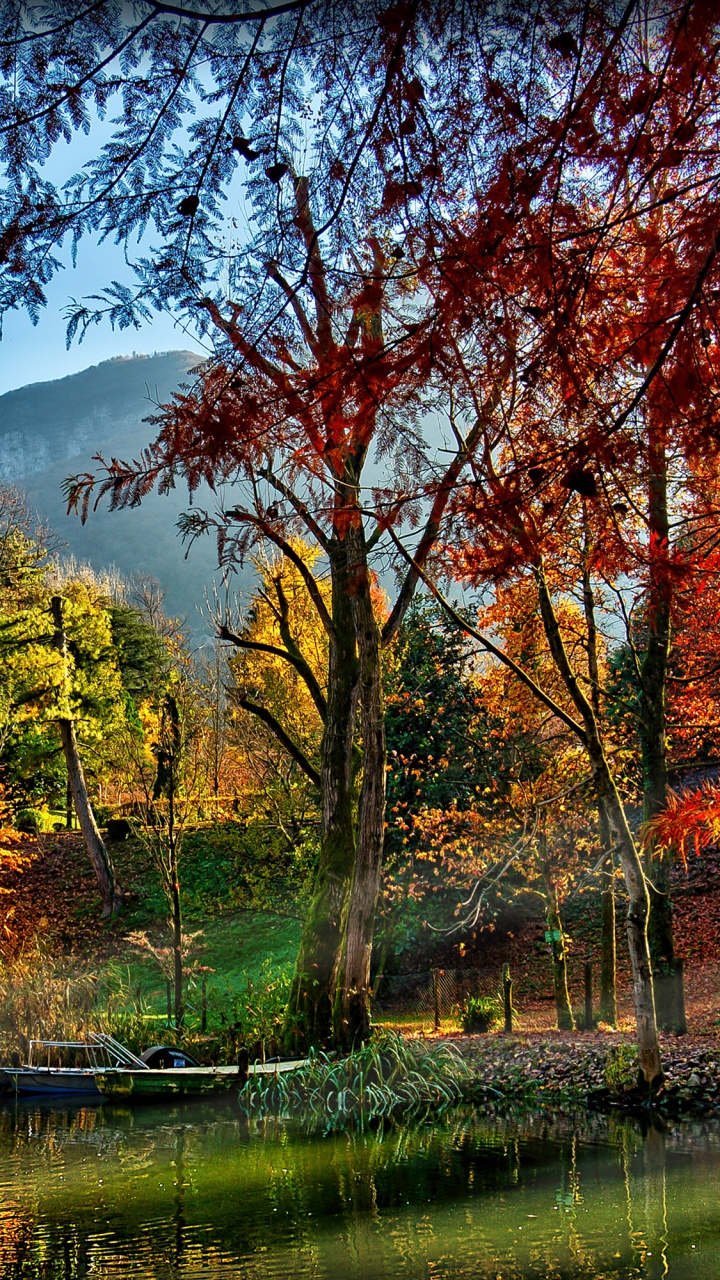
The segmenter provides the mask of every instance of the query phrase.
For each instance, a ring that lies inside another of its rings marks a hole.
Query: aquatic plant
[[[310,1055],[306,1066],[293,1072],[251,1076],[239,1094],[240,1104],[250,1115],[260,1118],[271,1115],[320,1123],[331,1129],[343,1127],[354,1120],[387,1117],[399,1112],[417,1114],[426,1111],[439,1111],[460,1100],[470,1079],[469,1069],[454,1046],[443,1044],[429,1047],[421,1042],[407,1039],[393,1032],[385,1032],[343,1058],[333,1057],[322,1051]]]

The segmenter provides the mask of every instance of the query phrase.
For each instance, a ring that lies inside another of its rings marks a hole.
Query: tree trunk
[[[643,817],[646,822],[661,813],[667,805],[668,780],[666,717],[667,676],[670,647],[672,589],[669,574],[669,525],[667,491],[667,461],[663,429],[650,426],[648,441],[648,530],[650,537],[650,581],[644,620],[647,631],[647,645],[640,673],[641,701],[638,726],[643,769]],[[653,970],[667,980],[674,972],[673,918],[670,891],[670,863],[668,855],[658,855],[651,844],[647,851],[650,910],[648,933]],[[675,996],[677,988],[673,981],[663,981],[658,986],[658,1024],[667,1029],[677,1029],[681,1020]]]
[[[546,919],[551,938],[553,978],[553,985],[556,1008],[557,1025],[559,1030],[574,1030],[574,1022],[568,989],[567,966],[567,954],[558,903],[557,889],[549,862],[543,857],[545,837],[541,836],[541,863],[545,889]]]
[[[598,795],[605,808],[612,843],[618,849],[628,894],[627,932],[633,983],[640,1070],[645,1081],[651,1088],[663,1078],[656,1020],[651,962],[647,934],[649,903],[647,885],[640,858],[627,822],[623,806],[604,752],[597,718],[581,687],[569,661],[541,563],[535,569],[541,617],[553,660],[569,694],[582,719],[583,739],[594,773]]]
[[[61,741],[67,769],[68,783],[84,842],[95,872],[103,904],[102,917],[107,918],[119,913],[122,906],[122,895],[117,884],[113,865],[102,840],[91,805],[79,753],[73,721],[68,717],[58,718]],[[55,632],[55,644],[66,660],[67,654],[61,597],[53,595],[51,603]]]
[[[363,752],[363,774],[358,809],[356,858],[348,908],[343,950],[335,999],[335,1037],[346,1048],[366,1041],[370,1034],[370,974],[374,925],[379,892],[384,835],[386,781],[386,753],[379,631],[373,610],[370,579],[365,558],[364,536],[360,528],[348,531],[348,547],[352,560],[352,603],[360,666],[360,709]]]
[[[602,885],[601,914],[601,965],[600,988],[600,1017],[603,1022],[614,1027],[617,1022],[617,1006],[616,983],[617,965],[616,942],[616,920],[614,878],[615,863],[611,843],[608,819],[602,800],[598,799],[599,830],[601,849],[606,852],[606,858],[601,875]]]
[[[173,961],[174,983],[174,1001],[175,1023],[178,1028],[184,1024],[184,980],[182,951],[181,910],[179,887],[177,879],[173,882],[172,893]]]
[[[607,853],[608,861],[603,866],[600,1008],[600,1018],[614,1027],[617,1020],[616,985],[616,953],[614,875],[614,865],[607,813],[602,799],[598,795],[598,812],[600,847]],[[601,723],[601,694],[594,592],[591,578],[592,542],[586,504],[583,502],[583,602],[587,628],[587,642],[588,673],[590,680],[590,705],[597,728]]]
[[[167,826],[168,848],[168,864],[172,919],[174,1001],[175,1028],[182,1028],[184,1021],[184,982],[182,940],[182,922],[179,874],[178,841],[175,823],[175,773],[177,766],[177,753],[172,757]],[[179,715],[175,722],[179,728]],[[177,708],[173,698],[173,706],[177,712]]]
[[[122,896],[117,886],[112,862],[106,850],[94,817],[79,756],[74,726],[71,720],[63,719],[58,721],[70,787],[80,828],[98,883],[103,904],[102,917],[107,918],[120,912],[122,904]]]
[[[69,775],[66,786],[65,819],[65,829],[69,831],[73,830],[73,805],[72,792],[70,784]]]
[[[626,924],[633,982],[640,1068],[645,1082],[652,1087],[662,1079],[662,1073],[655,1008],[652,969],[647,934],[649,899],[646,881],[640,858],[627,822],[623,806],[600,744],[593,760],[602,800],[607,812],[611,838],[619,850],[629,900]]]
[[[351,600],[347,580],[347,549],[343,543],[334,538],[331,553],[333,635],[329,647],[327,710],[321,749],[321,849],[313,892],[304,924],[285,1020],[284,1035],[287,1046],[295,1052],[303,1052],[311,1045],[331,1044],[333,1032],[333,1002],[342,946],[347,904],[356,855],[353,804],[353,748],[357,704],[359,671]]]

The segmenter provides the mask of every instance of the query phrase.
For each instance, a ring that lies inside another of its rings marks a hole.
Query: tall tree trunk
[[[667,491],[667,461],[664,429],[651,424],[648,433],[648,476],[649,588],[644,620],[647,634],[646,649],[640,672],[641,700],[638,726],[643,770],[643,817],[646,822],[666,809],[668,791],[666,701],[671,632],[671,587],[668,562],[670,536]],[[652,843],[647,851],[650,910],[648,933],[653,969],[661,980],[657,983],[658,1023],[667,1029],[681,1029],[682,1017],[677,998],[677,985],[673,979],[675,956],[674,951],[672,903],[670,893],[670,861],[667,854],[657,854]]]
[[[347,532],[348,548],[352,561],[352,604],[360,666],[360,718],[363,752],[363,772],[358,809],[356,858],[348,909],[343,950],[335,999],[335,1033],[338,1041],[348,1047],[368,1039],[370,1032],[370,973],[374,925],[380,885],[384,832],[386,781],[386,751],[380,651],[380,635],[372,604],[371,585],[366,561],[363,530],[361,526]]]
[[[614,1026],[617,1020],[616,985],[616,949],[614,881],[614,862],[607,814],[602,798],[598,795],[598,819],[601,850],[606,851],[608,861],[603,864],[601,910],[602,914],[600,1011],[601,1019]],[[583,601],[587,630],[587,653],[591,695],[590,702],[596,725],[600,726],[602,713],[595,601],[591,573],[591,565],[593,546],[586,504],[583,500]]]
[[[546,919],[551,938],[553,978],[553,986],[556,1009],[557,1025],[559,1030],[574,1030],[574,1022],[568,987],[567,964],[567,954],[557,895],[557,888],[550,863],[547,858],[546,838],[543,834],[539,837],[542,872],[545,889]]]
[[[102,916],[106,918],[118,913],[122,906],[122,895],[117,884],[113,864],[103,842],[92,810],[79,752],[73,721],[68,716],[57,719],[65,759],[69,786],[83,839],[97,879],[103,905]],[[63,620],[62,597],[52,596],[51,605],[55,631],[54,642],[67,664],[67,648]]]
[[[327,710],[321,749],[321,847],[315,882],[303,929],[285,1019],[284,1038],[292,1051],[303,1051],[311,1045],[330,1044],[333,1037],[333,1004],[346,918],[346,910],[355,864],[356,853],[353,804],[354,735],[357,710],[359,671],[351,597],[348,588],[347,547],[335,537],[331,551],[333,633],[329,647]]]
[[[632,974],[640,1069],[647,1084],[653,1086],[662,1078],[662,1071],[655,1010],[652,968],[647,935],[649,900],[647,885],[640,858],[628,825],[624,809],[600,742],[594,741],[589,752],[594,768],[601,799],[606,809],[611,840],[618,849],[628,894],[628,906],[626,924]]]
[[[68,775],[66,787],[65,814],[65,829],[69,831],[73,830],[73,803],[72,792]]]
[[[601,909],[601,966],[600,989],[600,1019],[611,1026],[615,1026],[617,1022],[617,1002],[616,985],[617,965],[616,942],[616,920],[614,878],[615,863],[612,849],[608,819],[603,802],[599,797],[598,804],[599,832],[601,849],[607,852],[601,875],[602,888]]]
[[[633,982],[640,1069],[645,1082],[652,1087],[662,1078],[662,1071],[656,1020],[651,962],[647,934],[649,900],[646,880],[637,848],[628,825],[623,805],[604,752],[599,725],[591,704],[585,695],[569,661],[542,566],[538,564],[535,571],[541,616],[553,660],[582,721],[583,739],[594,773],[598,795],[606,810],[611,840],[619,853],[628,894],[627,932]]]
[[[173,956],[174,1004],[175,1024],[177,1028],[182,1027],[184,1022],[184,983],[182,937],[182,919],[179,875],[178,840],[175,818],[175,799],[176,773],[178,757],[177,751],[172,757],[168,805],[167,829],[168,851],[167,864],[171,904]],[[177,738],[173,733],[173,738],[179,752],[179,717],[177,713],[177,706],[173,698],[172,703],[176,715],[172,725],[178,729]]]
[[[73,722],[69,719],[62,719],[58,722],[70,787],[80,828],[97,880],[103,905],[102,916],[106,918],[118,913],[122,906],[122,896],[117,886],[112,862],[106,850],[92,810],[79,754]]]

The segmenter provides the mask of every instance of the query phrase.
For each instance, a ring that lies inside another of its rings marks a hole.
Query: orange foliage
[[[696,855],[720,841],[720,788],[715,784],[707,783],[696,790],[670,796],[665,810],[643,826],[643,844],[647,847],[652,844],[655,849],[675,850],[687,866],[687,845],[691,841]]]

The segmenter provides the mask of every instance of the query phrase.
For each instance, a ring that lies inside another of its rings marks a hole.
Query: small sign
[[[549,930],[545,932],[545,938],[546,942],[560,942],[562,937],[561,931],[557,930]]]

